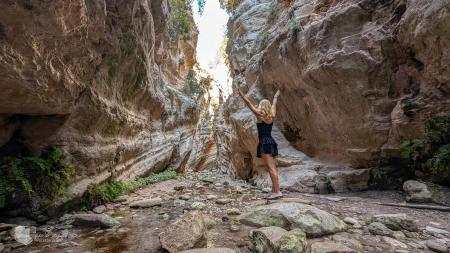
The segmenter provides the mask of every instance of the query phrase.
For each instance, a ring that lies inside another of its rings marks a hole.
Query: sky
[[[220,48],[225,38],[226,32],[226,25],[229,17],[225,10],[221,9],[218,0],[207,0],[204,7],[204,11],[202,15],[199,15],[197,5],[197,1],[193,1],[194,19],[197,25],[199,31],[199,35],[197,47],[197,60],[201,68],[205,70],[212,75],[216,82],[211,93],[214,98],[218,98],[218,86],[220,86],[227,97],[231,92],[231,80],[229,77],[228,69],[219,53]]]

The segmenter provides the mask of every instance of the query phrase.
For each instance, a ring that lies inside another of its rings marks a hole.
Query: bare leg
[[[262,154],[262,157],[268,169],[269,174],[271,178],[272,184],[272,192],[275,193],[279,193],[280,191],[279,182],[278,173],[276,169],[275,161],[272,155],[270,154]]]

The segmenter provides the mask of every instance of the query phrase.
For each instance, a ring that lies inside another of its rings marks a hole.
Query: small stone
[[[265,193],[268,193],[272,191],[272,189],[270,188],[266,188],[268,187],[260,189]]]
[[[229,215],[240,215],[241,213],[239,209],[237,208],[230,208],[226,210],[226,213]]]
[[[130,207],[133,208],[147,208],[156,206],[160,206],[162,203],[162,199],[158,197],[154,198],[146,199],[135,201],[129,204]]]
[[[162,216],[163,220],[169,220],[170,216],[167,214],[163,214]]]
[[[447,246],[444,242],[437,240],[427,240],[425,243],[426,246],[431,250],[435,252],[442,253],[448,253],[449,251],[448,247]]]
[[[216,195],[207,195],[206,198],[208,200],[214,200],[218,198]]]
[[[396,239],[401,241],[405,241],[406,239],[406,238],[405,234],[401,231],[393,231],[392,237]]]
[[[428,189],[426,185],[426,184],[413,180],[408,180],[403,184],[403,188],[404,190],[408,195],[406,199],[408,202],[425,203],[432,202],[432,194]]]
[[[106,211],[106,207],[105,205],[101,205],[96,207],[93,209],[93,211],[94,213],[99,214],[100,214]]]
[[[177,206],[183,206],[187,203],[185,202],[187,201],[179,199],[175,199],[174,201],[174,205]]]
[[[389,236],[393,236],[393,231],[385,226],[385,225],[379,222],[374,222],[370,224],[369,223],[368,229],[371,234],[376,235]]]
[[[175,186],[174,189],[176,191],[182,191],[185,187],[180,185],[179,186]]]
[[[343,219],[344,222],[351,225],[355,225],[358,224],[358,220],[354,218],[348,217],[347,217]]]
[[[216,204],[221,204],[222,205],[227,204],[231,202],[231,199],[217,199],[216,202]]]
[[[190,207],[192,208],[190,209],[202,210],[206,208],[206,204],[202,202],[195,202],[193,203],[192,203]]]
[[[189,200],[191,197],[191,195],[185,194],[186,195],[181,195],[179,198],[179,199],[184,200]]]

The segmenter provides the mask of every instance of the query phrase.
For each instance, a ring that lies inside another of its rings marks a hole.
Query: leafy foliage
[[[219,0],[219,2],[222,8],[231,13],[232,12],[236,9],[239,4],[240,4],[241,0]]]
[[[187,40],[189,34],[193,29],[195,24],[194,24],[192,8],[192,0],[170,0],[170,4],[172,9],[169,21],[169,33],[172,39],[173,40],[177,40],[181,36]],[[199,7],[200,9],[200,4]]]
[[[440,116],[442,117],[437,117],[428,122],[426,129],[426,139],[422,140],[417,139],[413,140],[405,140],[401,146],[401,156],[408,161],[408,164],[411,169],[418,170],[439,177],[442,181],[450,183],[450,116]]]
[[[211,75],[207,74],[206,76],[202,76],[198,75],[196,71],[192,70],[189,70],[186,80],[187,83],[184,89],[184,93],[190,96],[201,96],[207,93],[211,90],[212,86],[213,78]]]
[[[177,173],[170,169],[163,171],[164,172],[149,175],[149,176],[126,182],[120,181],[113,181],[113,180],[94,185],[90,187],[88,191],[84,194],[83,201],[85,205],[89,209],[96,206],[110,202],[119,197],[128,193],[136,191],[136,190],[148,185],[167,180],[177,178]]]
[[[41,202],[41,206],[46,207],[52,206],[55,202],[65,191],[70,179],[74,174],[74,169],[63,161],[63,151],[59,148],[53,147],[43,152],[40,156],[25,156],[5,157],[0,160],[0,208],[4,208],[7,204],[7,200],[11,198],[14,194],[24,194],[30,197],[32,193],[40,198]]]

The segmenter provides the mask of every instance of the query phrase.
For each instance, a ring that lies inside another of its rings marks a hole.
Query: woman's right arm
[[[244,94],[241,90],[242,89],[238,88],[238,92],[241,97],[244,101],[248,108],[258,117],[260,117],[261,116],[257,109],[256,109],[250,101]]]

